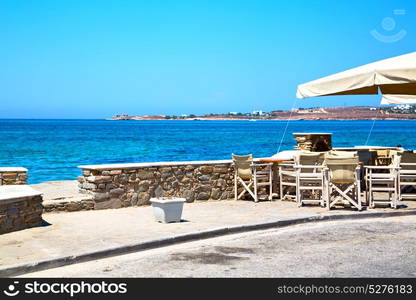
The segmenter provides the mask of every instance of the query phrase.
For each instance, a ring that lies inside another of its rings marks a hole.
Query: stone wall
[[[234,198],[234,170],[229,159],[225,161],[185,162],[128,164],[110,165],[82,166],[82,176],[78,177],[80,192],[92,194],[94,202],[94,209],[115,208],[150,204],[150,199],[154,197],[183,197],[189,202],[208,200],[222,200]],[[263,193],[259,189],[259,196]],[[239,193],[243,188],[239,187]]]
[[[2,186],[0,189],[0,234],[32,227],[38,226],[42,224],[42,213],[43,209],[42,202],[42,195],[28,186]]]
[[[52,212],[56,213],[57,212],[71,212],[85,210],[90,210],[94,209],[94,202],[92,199],[70,200],[65,199],[61,200],[48,200],[43,202],[44,213]]]
[[[1,167],[0,170],[0,185],[22,185],[27,184],[27,175],[28,171],[26,168],[18,167]]]

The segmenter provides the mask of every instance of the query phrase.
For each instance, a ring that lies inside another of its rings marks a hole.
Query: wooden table
[[[272,184],[272,191],[273,197],[279,197],[280,193],[279,188],[279,166],[278,168],[279,163],[290,162],[294,161],[292,160],[283,159],[265,158],[261,158],[260,157],[259,162],[264,163],[273,163],[272,168],[273,173]]]
[[[289,162],[293,160],[274,159],[272,158],[263,158],[259,159],[260,162],[264,162],[265,163],[269,162],[274,163]]]
[[[273,163],[272,170],[273,170],[272,189],[273,197],[279,197],[280,193],[279,188],[279,163],[282,163],[293,162],[293,160],[282,159],[266,158],[260,158],[258,161],[262,163]],[[365,184],[365,180],[363,174],[365,173],[362,173],[362,190],[366,190]],[[364,163],[363,162],[359,162],[359,164],[363,167]],[[362,167],[362,172],[364,169],[364,167],[363,169]]]

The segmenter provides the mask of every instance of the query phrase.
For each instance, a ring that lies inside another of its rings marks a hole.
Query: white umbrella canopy
[[[365,65],[299,85],[297,91],[297,98],[303,98],[334,95],[365,95],[378,94],[379,90],[382,94],[388,96],[383,100],[387,105],[388,99],[402,99],[405,101],[405,95],[416,95],[416,51],[408,54],[403,55],[383,60]],[[416,98],[414,96],[412,101],[416,102]],[[407,104],[412,102],[403,102]]]
[[[416,95],[398,95],[386,94],[382,96],[381,104],[387,105],[392,104],[407,104],[416,103]]]

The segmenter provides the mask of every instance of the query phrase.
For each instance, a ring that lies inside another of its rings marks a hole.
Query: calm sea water
[[[271,156],[276,153],[287,121],[112,121],[98,120],[0,120],[0,166],[22,166],[29,169],[29,183],[57,180],[71,180],[80,175],[80,170],[76,166],[85,164],[194,160],[229,159],[232,153],[241,154],[253,153],[255,157]],[[365,144],[373,121],[290,121],[280,150],[293,149],[295,142],[291,132],[333,132],[333,145],[339,147]],[[399,144],[406,148],[416,148],[416,121],[376,121],[368,145],[395,146]]]

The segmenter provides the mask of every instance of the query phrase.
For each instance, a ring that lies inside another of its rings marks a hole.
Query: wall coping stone
[[[203,165],[228,164],[232,163],[232,159],[228,160],[220,160],[198,161],[183,161],[161,162],[154,162],[136,163],[114,164],[90,165],[81,165],[77,168],[92,170],[100,170],[123,169],[134,169],[146,167],[155,167],[172,166],[195,165]],[[257,161],[261,158],[258,158],[253,161]]]
[[[0,186],[0,204],[4,204],[13,202],[22,201],[29,197],[32,197],[42,195],[42,193],[38,191],[27,185],[3,185],[5,186]]]
[[[21,167],[0,167],[0,172],[28,172],[28,169]]]

